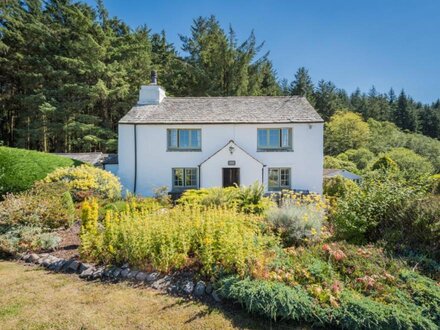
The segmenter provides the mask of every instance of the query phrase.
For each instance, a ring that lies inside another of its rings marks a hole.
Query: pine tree
[[[406,93],[402,90],[397,100],[394,116],[394,122],[398,127],[412,131],[417,131],[417,119],[413,104],[411,100],[407,98]]]
[[[311,78],[309,74],[307,69],[301,66],[297,71],[295,75],[295,80],[291,82],[290,89],[290,95],[295,95],[302,96],[306,97],[311,104],[314,104],[314,99],[313,95],[314,91],[314,86]]]

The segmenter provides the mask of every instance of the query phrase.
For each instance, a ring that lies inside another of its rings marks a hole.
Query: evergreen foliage
[[[181,36],[182,44],[181,54],[167,39],[165,31],[153,33],[145,25],[133,29],[117,17],[110,17],[102,1],[97,1],[96,8],[71,0],[25,0],[1,2],[0,21],[1,30],[0,35],[0,139],[5,145],[50,152],[115,151],[117,144],[117,122],[136,102],[139,85],[148,83],[151,69],[159,72],[159,82],[171,96],[285,95],[305,96],[326,121],[338,111],[348,110],[361,114],[364,119],[394,122],[399,128],[436,138],[440,138],[440,100],[428,106],[416,102],[403,91],[397,96],[392,88],[389,93],[379,93],[373,86],[366,95],[358,89],[350,95],[330,81],[320,80],[315,87],[306,68],[300,66],[292,82],[278,79],[268,53],[263,53],[263,43],[258,43],[252,31],[245,40],[238,40],[232,27],[225,31],[214,16],[195,18],[188,36]]]

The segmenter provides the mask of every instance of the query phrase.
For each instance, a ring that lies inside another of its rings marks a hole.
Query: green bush
[[[319,320],[313,300],[301,286],[290,287],[278,282],[257,280],[253,280],[249,278],[241,279],[239,277],[232,276],[221,279],[218,284],[219,286],[218,292],[222,297],[239,302],[248,312],[258,315],[265,316],[274,320],[283,319],[305,322],[315,322]]]
[[[335,157],[329,156],[328,155],[324,157],[324,168],[327,169],[344,169],[351,172],[355,173],[359,172],[356,166],[356,164],[350,161],[346,160],[342,160]]]
[[[221,188],[205,188],[197,190],[186,190],[178,200],[178,204],[190,206],[219,207],[236,208],[238,211],[250,214],[262,214],[273,204],[269,198],[263,197],[264,187],[257,182],[250,186]]]
[[[118,178],[109,172],[98,168],[87,165],[82,165],[77,167],[61,168],[58,169],[49,174],[43,181],[47,183],[54,182],[62,182],[67,185],[77,201],[85,200],[84,198],[93,196],[113,200],[121,197],[121,185]]]
[[[369,241],[374,241],[381,238],[382,225],[389,219],[395,216],[397,210],[401,209],[404,205],[406,201],[416,198],[422,194],[424,187],[419,187],[408,184],[404,181],[384,176],[374,176],[363,180],[360,189],[351,191],[345,197],[338,200],[336,206],[331,214],[331,221],[335,228],[337,238],[359,243]]]
[[[414,250],[423,253],[435,259],[440,260],[440,196],[430,195],[421,198],[405,200],[400,208],[396,208],[392,216],[384,218],[380,226],[384,239],[388,242],[390,246]]]
[[[66,185],[62,183],[41,183],[35,185],[31,190],[17,194],[7,194],[3,202],[0,202],[0,226],[5,227],[10,227],[18,225],[34,226],[52,228],[67,227],[72,224],[75,219],[75,208],[70,194]]]
[[[435,194],[440,195],[440,174],[435,174],[430,178],[431,180],[431,189],[432,194]]]
[[[0,177],[0,196],[8,193],[17,193],[31,188],[34,183],[35,182],[44,178],[51,172],[58,168],[79,165],[80,162],[61,156],[34,151],[5,147],[0,146],[0,167],[3,173]]]
[[[397,172],[399,171],[399,167],[395,161],[389,157],[387,156],[381,156],[376,160],[372,163],[371,170],[373,171],[377,171],[379,170],[385,172]]]
[[[353,191],[360,190],[357,184],[351,180],[350,180],[338,175],[334,177],[324,179],[323,190],[324,195],[332,197],[345,197],[349,193]]]
[[[400,171],[405,178],[410,179],[416,179],[422,176],[430,175],[434,173],[434,168],[430,161],[426,158],[419,155],[413,151],[409,149],[403,148],[396,148],[389,150],[385,155],[396,162],[399,167]]]
[[[359,170],[361,170],[366,169],[371,161],[374,157],[374,153],[369,150],[370,149],[364,148],[360,148],[358,149],[350,149],[338,155],[336,158],[341,160],[344,161],[349,161],[354,163]]]

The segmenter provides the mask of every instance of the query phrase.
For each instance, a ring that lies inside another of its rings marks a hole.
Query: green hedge
[[[60,167],[66,167],[79,165],[81,162],[57,155],[28,150],[5,147],[0,147],[0,196],[9,192],[19,192],[30,188],[35,181],[45,178],[47,174]]]

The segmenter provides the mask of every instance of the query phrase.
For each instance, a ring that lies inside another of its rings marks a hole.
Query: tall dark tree
[[[293,95],[305,96],[310,103],[314,104],[314,86],[311,78],[308,71],[305,67],[300,67],[297,71],[295,75],[295,80],[291,82],[290,89],[290,94]]]
[[[325,120],[327,120],[338,111],[342,110],[347,108],[347,104],[341,99],[337,88],[332,82],[328,81],[320,80],[318,83],[314,96],[315,102],[315,106],[317,110],[323,118]]]
[[[405,94],[404,90],[402,90],[396,102],[396,106],[394,114],[394,122],[398,127],[412,131],[417,131],[417,116],[413,105],[411,100]]]

